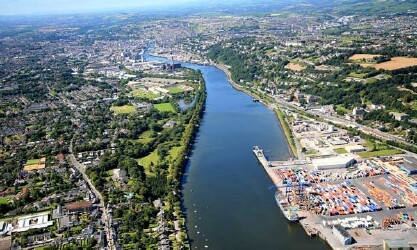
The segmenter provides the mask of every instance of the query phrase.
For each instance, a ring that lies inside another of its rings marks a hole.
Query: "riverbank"
[[[233,81],[227,67],[220,65],[197,65],[184,62],[182,66],[201,70],[206,81],[207,93],[206,111],[184,175],[183,187],[182,191],[184,212],[186,216],[188,236],[191,242],[192,248],[205,248],[205,244],[211,248],[218,249],[241,248],[284,249],[292,247],[299,249],[323,249],[323,242],[310,239],[299,225],[288,224],[284,216],[277,210],[277,206],[268,189],[272,184],[271,180],[274,176],[272,170],[266,176],[264,171],[258,167],[258,162],[252,154],[244,154],[255,145],[261,146],[274,154],[269,154],[271,161],[289,159],[291,156],[282,126],[277,122],[277,115],[272,100],[265,101],[262,105],[254,104],[253,99],[263,100],[249,90]],[[266,192],[259,192],[264,187]],[[170,62],[165,59],[160,59],[165,62]],[[254,230],[259,233],[253,235]],[[272,180],[274,184],[278,180]],[[227,228],[222,227],[226,224]]]
[[[232,85],[232,87],[247,94],[253,98],[253,99],[258,101],[271,110],[274,111],[284,133],[290,152],[292,158],[296,158],[299,157],[293,135],[285,118],[282,110],[278,108],[275,108],[270,105],[267,100],[252,91],[250,91],[242,86],[238,84],[233,80],[232,75],[229,69],[226,65],[220,63],[216,63],[210,60],[209,63],[222,71],[226,74],[228,82]],[[160,57],[170,60],[169,59],[168,55],[163,54],[159,54],[149,53],[149,55]],[[201,65],[207,65],[207,62],[202,59],[194,59],[195,62],[190,63],[197,63]],[[194,55],[193,58],[198,58],[198,56]],[[184,58],[183,56],[179,58]]]
[[[277,117],[279,120],[283,130],[288,144],[294,158],[298,158],[297,149],[294,139],[295,140],[291,130],[285,118],[285,115],[283,111],[279,109],[275,110]]]
[[[229,83],[236,89],[245,93],[249,95],[260,102],[264,105],[269,109],[275,112],[277,118],[280,123],[286,139],[292,157],[295,158],[299,155],[297,155],[297,150],[292,133],[281,109],[275,109],[261,97],[255,93],[251,92],[244,88],[240,85],[235,82],[232,78],[230,70],[223,64],[213,63],[216,67],[223,71],[227,76]]]

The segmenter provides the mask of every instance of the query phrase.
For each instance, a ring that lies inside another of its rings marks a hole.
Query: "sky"
[[[16,15],[39,14],[68,13],[73,13],[94,12],[100,10],[124,10],[134,8],[144,8],[181,5],[188,4],[202,3],[209,0],[0,0],[0,15]]]

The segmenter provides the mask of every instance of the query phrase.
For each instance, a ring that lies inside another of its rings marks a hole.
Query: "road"
[[[79,133],[79,128],[74,134],[74,135],[70,142],[69,153],[69,158],[72,164],[81,174],[84,180],[87,184],[87,188],[95,195],[96,199],[99,199],[99,209],[102,210],[102,216],[101,220],[104,225],[104,229],[106,233],[107,243],[107,249],[112,250],[116,249],[116,245],[113,238],[113,229],[110,222],[109,218],[110,218],[108,211],[101,194],[95,187],[85,172],[86,166],[77,161],[73,153],[73,141],[75,136]],[[59,96],[64,104],[68,105],[72,109],[76,110],[77,106],[69,100],[61,93]],[[48,85],[48,89],[50,89],[49,87]]]
[[[86,169],[85,165],[82,164],[77,161],[72,151],[73,141],[72,139],[71,141],[69,158],[72,164],[81,174],[89,189],[93,192],[97,199],[99,199],[100,204],[99,206],[102,211],[102,216],[101,220],[103,223],[105,227],[104,229],[106,233],[107,243],[108,243],[107,248],[107,249],[112,250],[116,249],[113,237],[113,230],[110,224],[108,210],[104,202],[103,198],[101,194],[95,187],[92,183],[85,171]]]
[[[416,146],[400,137],[383,132],[377,129],[374,129],[367,126],[362,125],[354,121],[350,121],[337,117],[322,113],[317,113],[310,110],[306,110],[302,108],[282,100],[283,99],[275,98],[276,104],[270,104],[271,107],[274,108],[278,107],[280,105],[289,108],[298,110],[313,115],[318,115],[322,118],[329,122],[345,126],[351,125],[349,126],[355,127],[359,130],[367,134],[371,134],[377,138],[385,140],[396,141],[409,146]]]

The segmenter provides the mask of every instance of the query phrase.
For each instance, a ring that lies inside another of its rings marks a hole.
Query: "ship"
[[[297,209],[294,207],[290,206],[289,201],[288,203],[287,197],[280,195],[279,191],[276,191],[275,196],[275,197],[277,204],[288,221],[293,222],[295,222],[299,220],[299,216],[297,214]]]
[[[288,197],[285,196],[280,193],[279,188],[279,187],[274,185],[272,188],[278,188],[275,194],[275,197],[277,204],[280,208],[286,218],[291,222],[295,222],[299,220],[299,218],[297,214],[297,208],[294,207],[290,205],[288,201]],[[271,162],[268,161],[264,154],[262,148],[261,150],[258,146],[254,146],[253,148],[253,152],[266,171],[269,172],[268,167],[271,167]]]

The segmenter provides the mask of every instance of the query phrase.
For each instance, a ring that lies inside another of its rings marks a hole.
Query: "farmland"
[[[410,67],[415,66],[417,66],[417,58],[401,57],[394,57],[389,61],[377,64],[360,64],[361,66],[366,67],[372,67],[376,69],[393,70]]]
[[[366,60],[373,59],[377,57],[379,57],[382,55],[366,54],[356,54],[352,56],[348,59],[350,60],[354,60],[352,61],[359,60]]]

